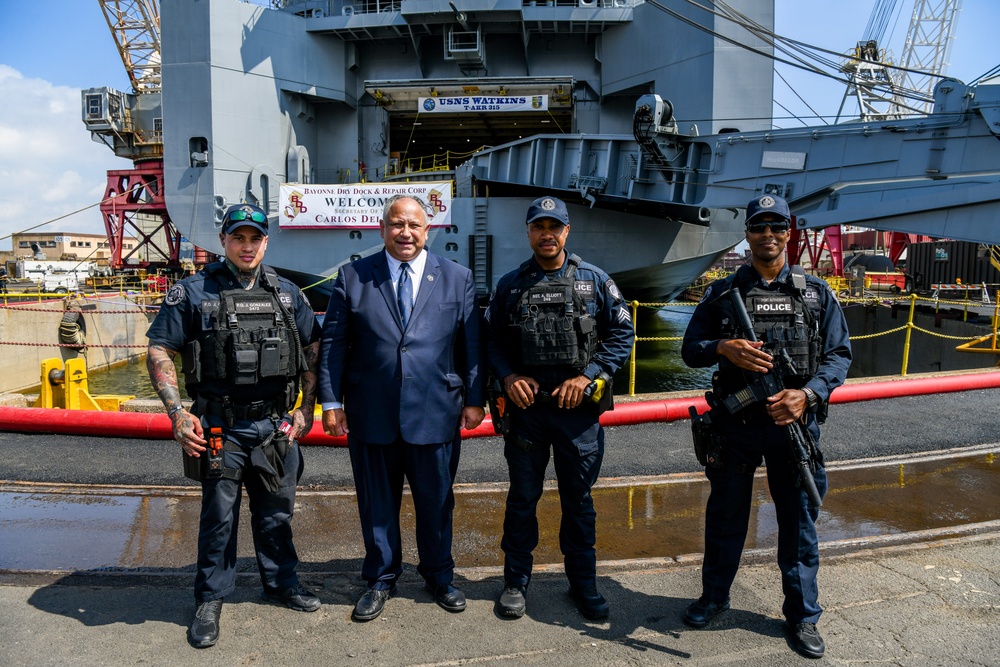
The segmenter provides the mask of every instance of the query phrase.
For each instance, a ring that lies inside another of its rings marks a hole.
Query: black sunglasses
[[[784,233],[788,231],[790,227],[789,221],[774,221],[772,222],[757,222],[747,225],[747,230],[751,233],[758,234],[763,233],[768,226],[773,233]]]

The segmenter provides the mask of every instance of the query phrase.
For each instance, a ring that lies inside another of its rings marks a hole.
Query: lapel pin
[[[434,276],[432,275],[428,275],[427,277],[427,281],[431,282],[434,280]]]

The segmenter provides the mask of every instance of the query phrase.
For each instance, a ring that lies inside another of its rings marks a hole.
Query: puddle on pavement
[[[200,497],[197,493],[146,492],[120,495],[91,490],[86,493],[28,492],[9,486],[0,495],[0,569],[60,570],[139,569],[191,570],[195,559]],[[817,526],[823,541],[870,537],[983,522],[1000,519],[1000,469],[991,453],[949,459],[830,470],[830,488]],[[709,486],[700,476],[692,482],[666,478],[594,489],[598,518],[598,557],[602,560],[638,559],[700,553],[703,546],[703,515]],[[353,494],[305,491],[299,493],[293,529],[303,570],[355,570],[364,553]],[[506,489],[501,485],[483,489],[463,488],[456,495],[454,557],[459,568],[502,565],[499,546]],[[540,544],[535,553],[535,563],[561,563],[558,547],[559,501],[556,490],[546,491],[538,506]],[[776,547],[777,530],[764,476],[757,477],[747,548]],[[241,569],[254,569],[248,510],[244,502],[239,538]],[[407,563],[416,564],[412,506],[407,495],[403,507],[403,532]]]

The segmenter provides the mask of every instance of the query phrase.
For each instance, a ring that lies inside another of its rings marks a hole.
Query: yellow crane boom
[[[98,0],[106,19],[133,87],[133,91],[138,95],[160,92],[161,74],[159,9],[156,0]]]

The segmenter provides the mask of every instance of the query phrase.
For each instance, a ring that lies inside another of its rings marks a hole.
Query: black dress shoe
[[[440,584],[432,588],[429,583],[427,587],[433,594],[435,602],[444,609],[450,612],[456,613],[464,611],[466,607],[466,599],[464,593],[450,584]]]
[[[312,612],[318,610],[321,604],[317,596],[313,593],[305,588],[300,584],[296,584],[294,587],[290,587],[278,592],[272,592],[265,590],[262,594],[262,599],[275,604],[282,604],[293,610],[307,612]]]
[[[498,600],[498,610],[501,615],[508,617],[519,618],[524,615],[526,608],[526,591],[524,587],[505,583],[504,588]]]
[[[201,603],[197,607],[196,613],[189,630],[189,643],[196,648],[206,648],[215,645],[218,640],[221,611],[223,600],[218,599]]]
[[[793,624],[786,621],[786,627],[791,637],[793,646],[798,652],[806,657],[817,659],[822,658],[825,652],[825,644],[814,623],[799,623]]]
[[[571,585],[569,590],[569,594],[573,599],[582,615],[589,620],[600,620],[605,619],[609,616],[610,608],[606,600],[593,586],[585,587],[579,587]]]
[[[386,600],[390,598],[395,591],[395,585],[389,590],[381,589],[369,588],[361,597],[357,602],[353,611],[352,616],[356,621],[368,621],[377,617],[382,613]]]
[[[728,598],[724,601],[720,603],[707,600],[704,596],[689,605],[684,615],[684,623],[695,628],[703,628],[714,618],[720,613],[730,608],[730,602]]]

